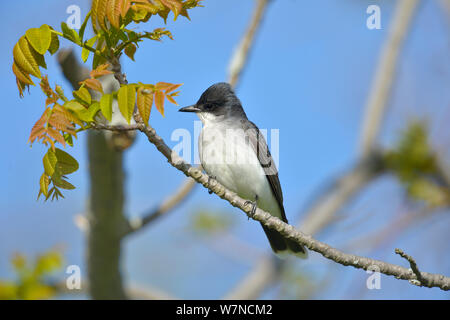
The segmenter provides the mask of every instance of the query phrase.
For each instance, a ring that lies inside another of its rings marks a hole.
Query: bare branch
[[[270,0],[257,0],[256,6],[251,19],[249,26],[235,51],[230,61],[228,69],[228,81],[232,87],[236,87],[249,55],[250,51],[255,35],[258,30],[264,15],[267,6]]]
[[[383,48],[376,74],[369,96],[367,104],[365,117],[363,123],[360,150],[362,157],[367,157],[374,147],[377,139],[388,104],[387,103],[395,77],[395,71],[398,58],[400,51],[406,37],[407,31],[419,1],[417,0],[399,0],[396,8],[387,40]]]
[[[300,224],[307,234],[316,234],[333,221],[336,213],[353,199],[363,190],[365,186],[371,182],[383,172],[381,157],[381,152],[373,153],[370,157],[362,160],[354,167],[336,180],[331,188],[314,201],[314,205],[306,212],[304,220]]]
[[[404,253],[401,249],[397,248],[395,249],[395,253],[406,259],[410,264],[412,270],[416,276],[417,279],[414,279],[417,281],[411,280],[410,281],[411,283],[416,285],[421,286],[421,284],[423,280],[422,276],[414,259],[410,256]]]
[[[125,235],[138,231],[152,222],[163,215],[169,212],[177,206],[182,203],[191,192],[196,185],[196,183],[192,178],[187,178],[176,191],[165,200],[155,209],[145,214],[141,217],[130,219],[128,226],[125,232]]]

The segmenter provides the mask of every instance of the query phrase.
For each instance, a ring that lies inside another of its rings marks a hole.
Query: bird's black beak
[[[198,112],[202,110],[196,105],[192,105],[190,106],[184,107],[178,110],[180,112]]]

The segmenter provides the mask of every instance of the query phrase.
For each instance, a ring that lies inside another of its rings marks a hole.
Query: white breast
[[[264,172],[255,153],[246,140],[244,131],[241,129],[229,129],[234,125],[225,124],[211,126],[205,125],[199,137],[199,146],[200,158],[203,167],[208,174],[216,179],[220,183],[243,198],[253,202],[258,195],[258,207],[271,213],[277,216],[281,216],[280,210]]]

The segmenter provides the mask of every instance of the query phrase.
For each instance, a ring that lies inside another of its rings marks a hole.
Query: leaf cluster
[[[53,286],[48,284],[48,277],[62,267],[63,261],[61,253],[55,250],[51,250],[36,257],[33,262],[29,262],[23,254],[16,253],[11,260],[11,263],[16,274],[16,280],[14,281],[0,280],[0,300],[15,300],[19,299],[28,300],[47,299],[52,297],[57,293]]]
[[[14,47],[12,68],[21,98],[25,89],[34,84],[32,76],[40,79],[40,87],[46,96],[45,109],[32,128],[29,139],[30,144],[39,142],[49,147],[44,159],[44,172],[40,179],[39,197],[44,194],[46,200],[64,197],[59,189],[74,189],[73,185],[66,180],[66,175],[75,171],[78,167],[76,160],[62,150],[55,147],[55,143],[72,146],[78,132],[91,128],[91,124],[95,122],[100,112],[107,121],[112,121],[113,101],[117,99],[120,112],[129,124],[136,110],[147,126],[153,104],[163,116],[165,99],[177,105],[175,98],[178,94],[177,89],[182,85],[163,82],[153,84],[135,83],[121,86],[118,91],[105,94],[99,78],[112,73],[109,67],[109,62],[115,62],[124,53],[133,60],[139,43],[146,39],[160,41],[164,36],[173,39],[171,32],[163,28],[157,28],[152,31],[137,32],[128,25],[146,22],[153,16],[160,16],[166,22],[168,16],[172,11],[175,21],[180,15],[189,19],[188,10],[200,6],[201,0],[93,0],[91,9],[85,18],[78,32],[70,28],[65,22],[61,22],[61,32],[45,24],[40,27],[27,30]],[[93,54],[92,69],[89,79],[80,82],[80,88],[72,92],[73,99],[68,99],[60,86],[51,87],[47,77],[41,74],[41,68],[47,68],[44,56],[48,51],[52,55],[59,49],[61,37],[82,48],[81,57],[84,62]],[[95,36],[85,40],[85,30],[91,21]],[[101,99],[95,100],[91,95],[92,90],[101,93]]]
[[[417,122],[413,122],[405,130],[394,148],[386,153],[384,162],[388,170],[394,173],[405,187],[408,195],[414,199],[424,201],[431,206],[442,206],[450,204],[450,191],[446,185],[441,182],[437,158],[436,154],[433,152],[428,140],[427,128],[424,124]]]

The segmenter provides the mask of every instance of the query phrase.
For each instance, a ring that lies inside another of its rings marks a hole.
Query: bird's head
[[[217,121],[229,119],[236,117],[246,117],[245,112],[244,112],[240,101],[236,96],[230,84],[224,82],[216,83],[205,90],[196,104],[179,109],[180,112],[195,112],[204,123],[213,121]]]

